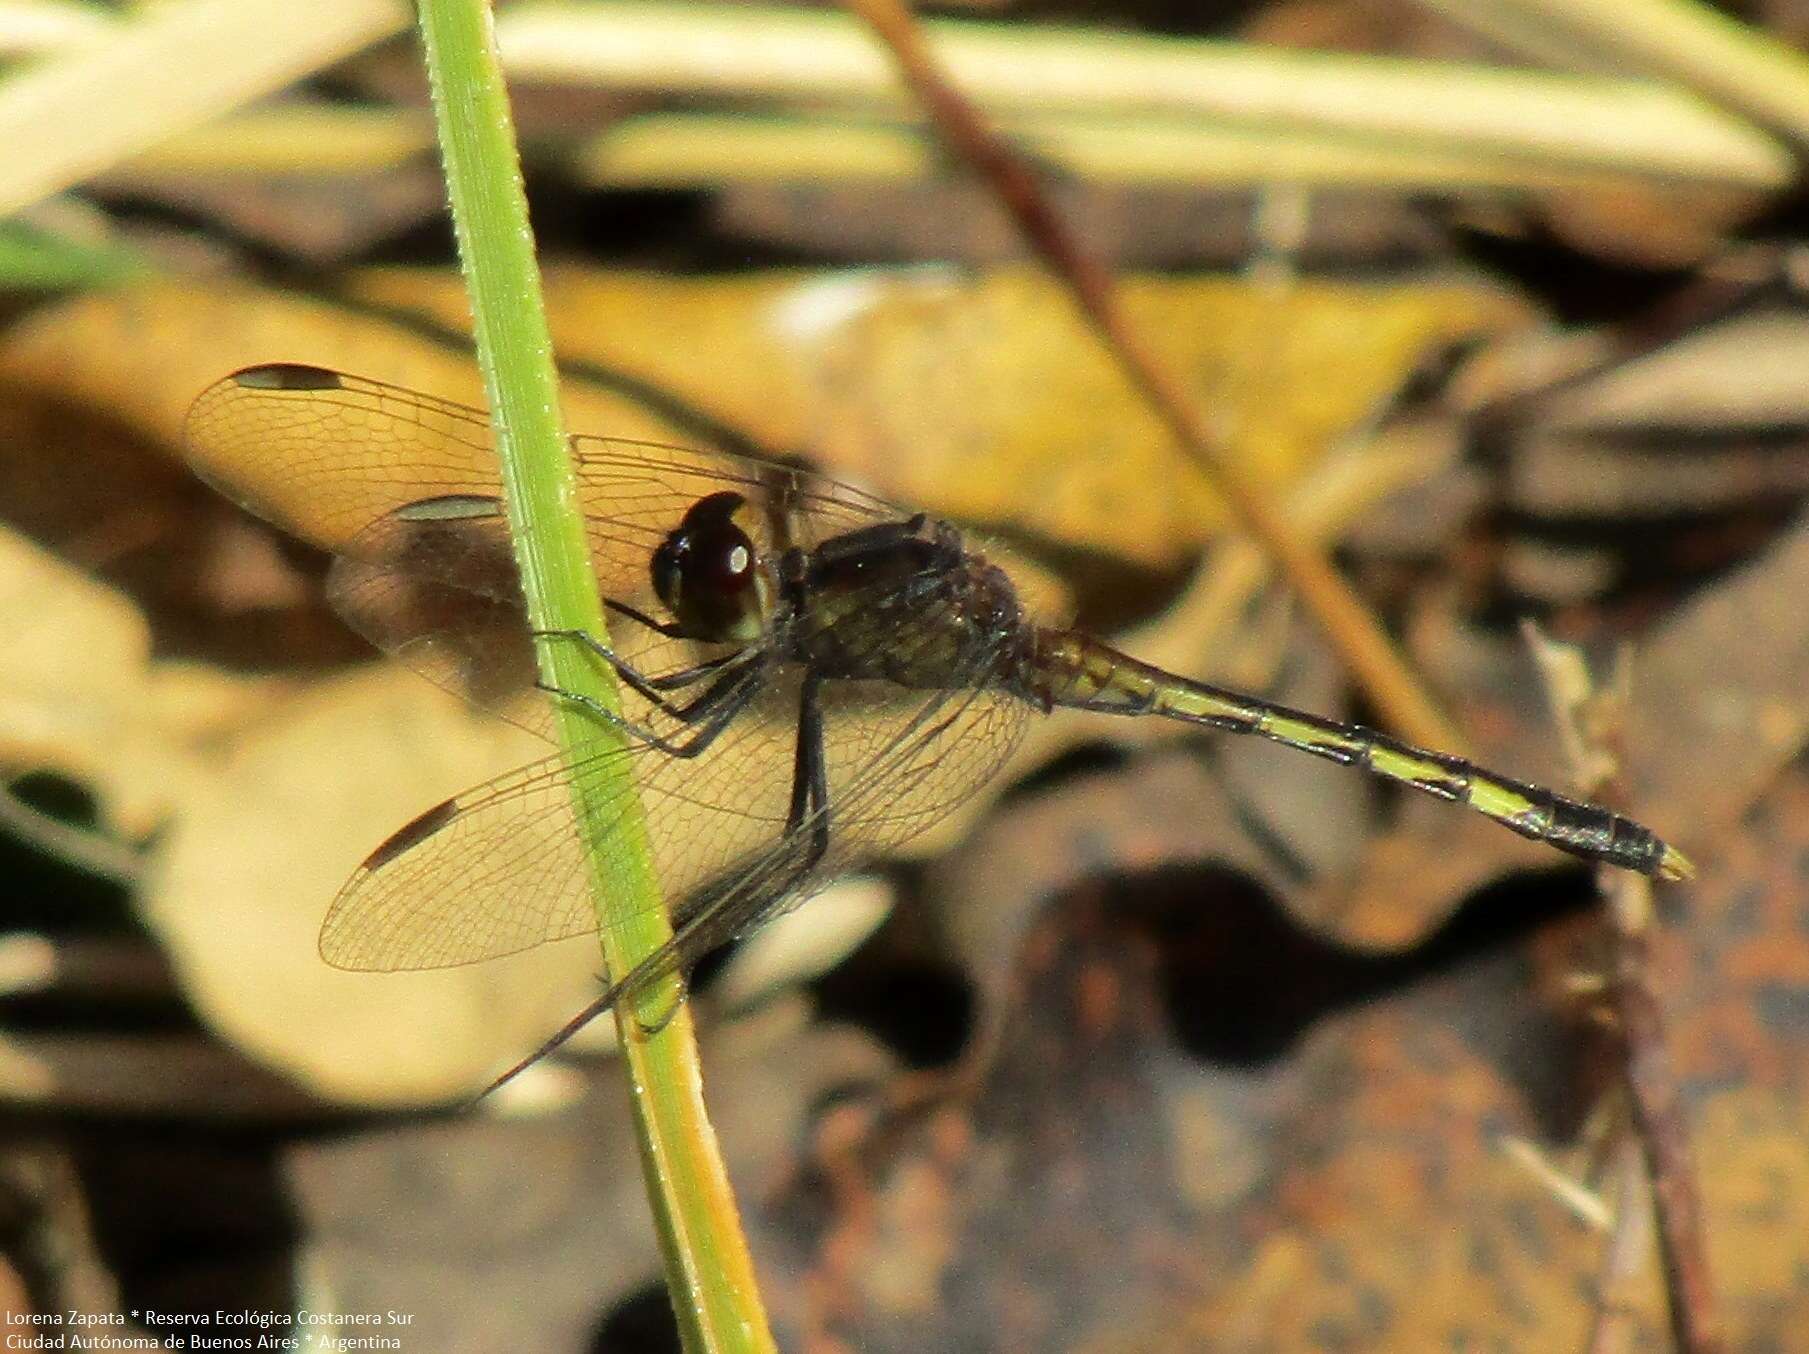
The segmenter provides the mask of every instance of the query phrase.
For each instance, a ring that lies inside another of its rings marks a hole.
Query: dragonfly
[[[599,997],[505,1077],[550,1051],[583,1024],[806,897],[845,869],[897,846],[947,815],[1002,769],[1032,717],[1065,708],[1162,718],[1274,741],[1475,810],[1517,833],[1579,857],[1666,879],[1688,877],[1690,861],[1648,828],[1617,813],[1389,736],[1162,671],[1079,631],[1038,623],[1003,570],[952,524],[795,465],[718,451],[591,436],[569,438],[591,562],[610,618],[610,637],[531,629],[514,556],[488,416],[480,410],[322,367],[274,363],[241,369],[201,393],[185,423],[189,455],[198,472],[250,511],[333,552],[327,595],[341,618],[383,652],[554,744],[554,701],[576,702],[624,733],[612,748],[573,760],[562,751],[431,807],[376,846],[329,906],[318,941],[327,964],[356,971],[423,970],[478,963],[597,929],[573,788],[589,788],[593,833],[621,832],[637,795],[672,925],[671,939],[629,972],[606,979]],[[535,643],[570,643],[613,672],[622,693],[619,713],[539,683]]]

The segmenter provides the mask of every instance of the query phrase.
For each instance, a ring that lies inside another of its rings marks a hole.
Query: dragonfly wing
[[[396,971],[446,968],[518,953],[545,942],[584,934],[596,926],[577,841],[570,766],[559,756],[526,766],[435,806],[392,834],[366,859],[335,898],[322,925],[318,944],[322,958],[335,968],[360,971]]]
[[[988,686],[994,655],[973,653],[930,692],[876,682],[832,681],[823,687],[830,851],[817,858],[817,822],[789,824],[802,672],[784,665],[761,669],[758,695],[702,755],[679,760],[642,746],[573,766],[552,758],[444,803],[396,833],[367,860],[334,903],[322,931],[322,954],[340,967],[412,970],[476,962],[593,929],[590,889],[574,819],[573,779],[598,776],[624,756],[646,807],[656,866],[682,934],[659,962],[675,968],[855,859],[921,832],[996,770],[1020,730],[1024,707]],[[191,411],[187,433],[196,466],[250,509],[339,554],[332,594],[349,621],[376,644],[443,684],[518,719],[534,670],[486,416],[465,406],[314,367],[272,366],[246,369],[203,392]],[[729,490],[748,500],[745,527],[767,558],[905,515],[887,503],[809,471],[722,453],[582,436],[572,440],[592,560],[604,597],[658,616],[647,573],[653,551],[700,497]],[[619,654],[651,677],[716,657],[622,618],[610,639]],[[603,796],[606,817],[627,810]],[[929,622],[926,644],[949,629]]]
[[[329,369],[295,364],[271,364],[237,371],[201,392],[184,423],[190,461],[199,473],[249,510],[330,551],[356,550],[353,539],[381,517],[424,500],[502,497],[489,416],[472,407]],[[771,526],[761,544],[812,544],[856,527],[908,515],[867,493],[809,470],[731,453],[582,435],[571,439],[584,513],[592,524],[592,539],[606,545],[620,535],[627,549],[604,548],[598,560],[606,584],[644,588],[648,554],[697,499],[725,489],[741,493]]]
[[[486,414],[466,406],[314,366],[276,365],[248,369],[216,383],[194,401],[186,427],[191,461],[244,507],[339,555],[329,582],[329,598],[352,629],[440,685],[546,737],[551,719],[532,687],[536,668]],[[598,437],[575,437],[572,444],[592,563],[604,597],[652,616],[663,614],[648,576],[652,554],[698,499],[726,489],[749,500],[748,530],[769,557],[791,544],[808,545],[903,513],[862,491],[809,471],[725,453]],[[616,616],[610,642],[620,656],[651,677],[693,666],[718,653]],[[630,698],[630,715],[643,722],[660,723]]]
[[[342,550],[370,523],[411,502],[457,495],[499,498],[501,486],[488,418],[466,406],[312,366],[274,364],[242,370],[205,389],[190,408],[184,429],[190,462],[204,477],[250,511],[327,550]]]
[[[500,505],[486,515],[451,518],[423,514],[417,504],[384,516],[353,538],[356,549],[338,556],[327,578],[328,600],[349,626],[375,646],[449,692],[499,714],[546,739],[551,737],[550,709],[535,687],[536,657],[512,545]]]
[[[751,507],[743,524],[759,550],[772,557],[792,546],[812,548],[826,540],[877,522],[905,520],[910,513],[859,489],[804,468],[717,451],[595,436],[576,436],[572,440],[592,547],[601,578],[622,579],[624,586],[647,587],[646,572],[651,554],[697,500],[724,491],[740,494]]]
[[[414,819],[378,847],[345,885],[329,910],[320,935],[321,955],[334,967],[370,971],[430,969],[480,962],[596,930],[589,873],[580,839],[574,790],[582,789],[596,810],[595,833],[606,845],[624,826],[630,799],[611,785],[624,768],[643,808],[658,878],[677,909],[710,879],[735,876],[782,838],[792,746],[765,718],[737,718],[704,755],[686,761],[642,745],[611,751],[572,765],[561,755],[545,759],[446,801]],[[746,780],[747,788],[736,795],[724,791]]]
[[[674,913],[675,938],[618,982],[614,995],[618,1001],[670,973],[685,968],[713,948],[800,904],[839,874],[918,835],[966,800],[997,773],[1021,739],[1029,708],[1015,698],[976,683],[919,695],[912,709],[881,716],[871,707],[828,712],[825,740],[829,759],[829,803],[730,875],[721,876],[683,900]],[[817,857],[812,841],[820,827],[828,828],[828,850]]]

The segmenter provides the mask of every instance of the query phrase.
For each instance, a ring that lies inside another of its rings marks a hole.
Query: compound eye
[[[758,553],[753,541],[732,518],[745,502],[741,495],[725,492],[707,496],[691,506],[680,525],[655,552],[652,561],[652,580],[657,594],[694,638],[714,639],[743,638],[759,631]]]

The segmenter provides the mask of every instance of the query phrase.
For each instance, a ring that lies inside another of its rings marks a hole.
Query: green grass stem
[[[529,616],[536,629],[579,629],[607,638],[560,410],[556,378],[506,89],[494,47],[490,7],[484,0],[420,0],[419,15],[455,228],[472,304],[477,351],[492,413]],[[687,1008],[652,1034],[646,1028],[679,994],[676,979],[656,985],[627,1010],[616,1010],[646,1182],[681,1338],[687,1351],[773,1350],[728,1178],[702,1101],[699,1057]],[[592,867],[603,953],[610,975],[623,975],[670,937],[643,819],[602,831],[606,808],[633,791],[624,759],[604,759],[604,770],[574,778],[579,822],[593,829],[584,844]],[[552,686],[619,708],[611,676],[573,644],[540,645],[541,676]],[[621,735],[562,701],[557,732],[572,764],[591,766]]]

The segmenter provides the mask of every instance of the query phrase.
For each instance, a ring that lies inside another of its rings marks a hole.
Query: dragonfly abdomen
[[[1643,825],[1616,813],[1480,767],[1459,757],[1420,749],[1364,727],[1340,723],[1168,673],[1075,632],[1042,631],[1038,636],[1029,694],[1046,707],[1058,705],[1132,715],[1158,715],[1233,732],[1252,734],[1344,764],[1480,812],[1519,834],[1577,856],[1660,877],[1683,878],[1691,871],[1687,859]]]

